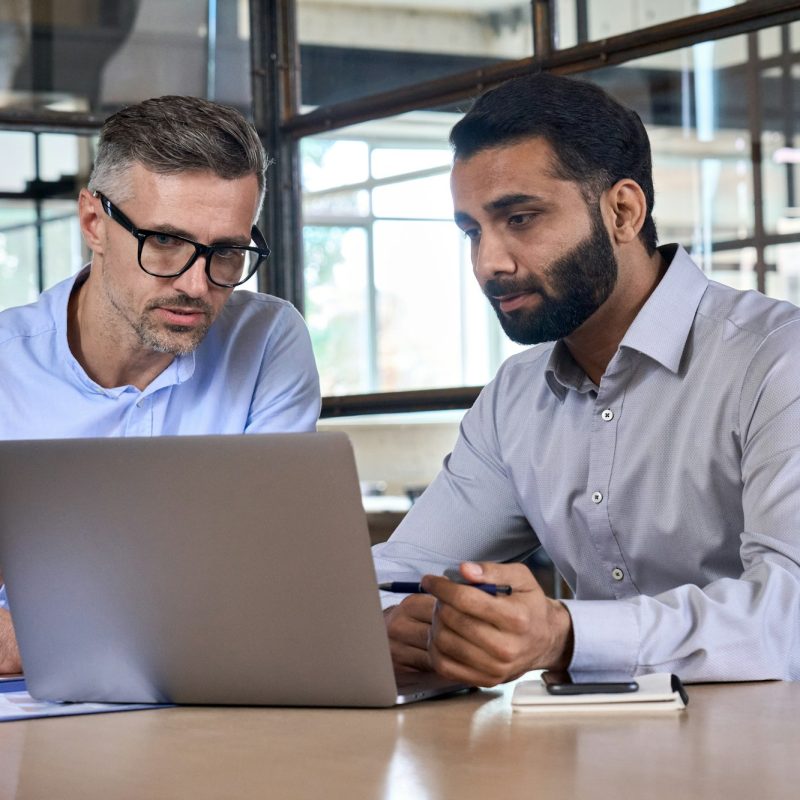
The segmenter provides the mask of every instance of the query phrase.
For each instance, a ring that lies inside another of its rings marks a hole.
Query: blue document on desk
[[[169,707],[168,705],[144,704],[67,703],[40,701],[31,697],[26,688],[24,677],[0,679],[0,722],[49,717],[141,710]]]

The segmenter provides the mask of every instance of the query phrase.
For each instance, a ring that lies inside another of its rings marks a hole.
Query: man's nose
[[[173,279],[173,286],[188,296],[193,297],[199,297],[207,293],[209,286],[209,282],[206,272],[206,266],[209,255],[199,255],[195,261],[187,271],[178,276]]]
[[[500,235],[484,232],[474,246],[473,253],[473,268],[477,279],[482,284],[501,275],[513,274],[516,270],[516,262]]]

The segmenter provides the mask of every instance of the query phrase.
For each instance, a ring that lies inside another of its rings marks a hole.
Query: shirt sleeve
[[[496,386],[493,382],[487,386],[463,419],[457,441],[451,454],[446,457],[441,471],[411,509],[388,541],[372,547],[378,581],[418,580],[423,574],[439,574],[465,560],[513,561],[522,559],[538,547],[539,543],[519,505],[516,493],[500,458],[492,408],[495,401]],[[383,593],[381,600],[384,607],[397,604],[401,598],[396,594]]]
[[[654,596],[643,596],[617,601],[565,601],[573,620],[575,647],[571,668],[577,670],[628,669],[633,672],[672,671],[691,681],[782,679],[800,679],[800,357],[798,353],[796,324],[789,324],[764,340],[744,375],[740,399],[739,428],[744,529],[740,533],[741,575],[734,577],[720,577],[704,586],[683,585]]]
[[[8,603],[6,589],[4,584],[0,586],[0,608],[8,609]]]
[[[304,321],[296,309],[287,304],[282,310],[278,323],[272,332],[266,348],[245,432],[250,433],[315,431],[321,405],[319,378],[308,331]]]

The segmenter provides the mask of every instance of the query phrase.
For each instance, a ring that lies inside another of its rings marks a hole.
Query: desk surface
[[[689,686],[691,702],[686,712],[646,716],[550,717],[511,713],[509,687],[388,710],[263,709],[180,708],[0,724],[0,797],[80,799],[204,798],[385,798],[408,800],[491,798],[669,798],[797,798],[800,791],[799,739],[800,682]]]

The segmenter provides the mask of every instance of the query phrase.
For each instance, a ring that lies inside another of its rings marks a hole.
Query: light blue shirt
[[[541,543],[574,592],[575,599],[566,601],[574,627],[573,669],[638,672],[673,671],[688,680],[800,679],[800,308],[709,281],[681,248],[661,249],[671,266],[625,335],[598,386],[593,385],[562,343],[537,346],[508,360],[463,419],[459,438],[442,470],[387,543],[373,548],[380,581],[418,578],[466,560],[518,561]],[[397,596],[386,595],[383,606],[397,603]]]
[[[74,284],[89,273],[85,270],[42,294],[35,304],[0,311],[0,439],[264,433],[315,430],[320,408],[319,381],[308,332],[300,315],[290,303],[270,295],[235,290],[195,352],[177,357],[144,391],[130,385],[108,389],[94,383],[71,353],[67,339],[67,303]],[[4,588],[0,590],[0,606],[5,602]]]

